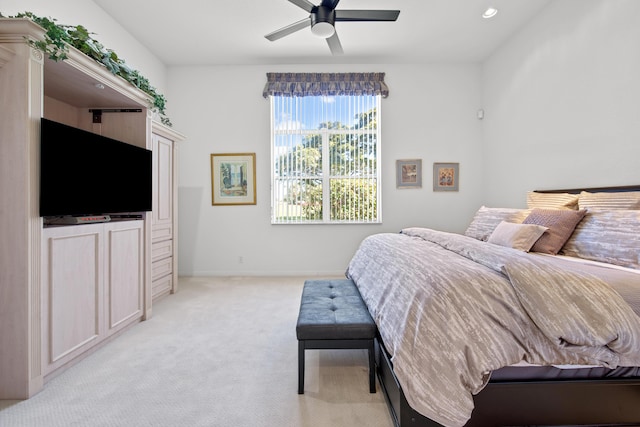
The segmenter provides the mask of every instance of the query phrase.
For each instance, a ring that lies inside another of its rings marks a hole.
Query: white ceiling
[[[264,35],[307,17],[308,13],[286,0],[93,0],[167,65],[261,64],[348,63],[409,63],[482,61],[536,15],[551,0],[341,0],[336,9],[395,9],[401,11],[397,22],[337,22],[336,27],[345,55],[332,56],[325,41],[311,34],[308,28],[273,42],[266,40]],[[481,14],[489,5],[499,9],[498,15],[490,20],[482,19]],[[320,0],[310,0],[317,5]]]

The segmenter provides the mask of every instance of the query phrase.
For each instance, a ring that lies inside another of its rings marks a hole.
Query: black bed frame
[[[518,381],[490,382],[481,392],[474,396],[474,408],[471,419],[467,422],[466,427],[512,426],[533,425],[565,426],[569,425],[610,426],[640,426],[640,378],[635,379],[579,380]],[[383,345],[377,340],[376,350],[377,372],[379,381],[390,411],[395,427],[437,427],[441,425],[416,412],[408,403],[393,371],[393,366]]]
[[[640,378],[622,379],[547,380],[541,381],[491,381],[481,392],[474,396],[474,409],[471,418],[465,426],[470,427],[539,425],[608,426],[640,426]],[[395,375],[389,355],[379,337],[376,342],[376,355],[377,375],[394,423],[395,427],[435,427],[440,425],[415,411],[408,403]],[[569,193],[576,194],[582,191],[597,192],[609,192],[640,191],[640,185],[556,190],[535,190],[542,193]]]

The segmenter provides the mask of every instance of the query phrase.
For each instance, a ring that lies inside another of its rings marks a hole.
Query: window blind
[[[327,95],[302,97],[271,95],[272,121],[272,223],[280,224],[305,223],[376,223],[381,221],[380,208],[379,128],[378,123],[381,95]]]

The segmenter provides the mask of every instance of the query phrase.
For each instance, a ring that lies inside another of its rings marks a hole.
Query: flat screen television
[[[41,125],[40,216],[45,217],[119,214],[148,211],[152,210],[152,154],[149,150],[43,118]]]

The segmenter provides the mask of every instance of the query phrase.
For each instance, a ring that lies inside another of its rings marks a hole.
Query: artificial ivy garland
[[[42,51],[55,61],[60,61],[67,58],[68,46],[72,46],[97,62],[103,65],[113,74],[121,77],[152,97],[153,101],[151,105],[152,110],[160,115],[162,123],[168,126],[173,126],[165,114],[166,98],[150,85],[149,81],[136,70],[131,69],[124,61],[120,59],[114,51],[107,49],[100,43],[91,37],[91,33],[82,25],[60,25],[56,23],[56,19],[39,17],[30,12],[24,12],[8,18],[28,18],[43,28],[46,32],[43,40],[39,41],[30,40],[26,41],[33,47]],[[0,18],[4,17],[0,12]]]

